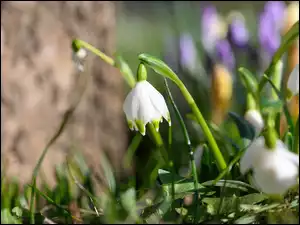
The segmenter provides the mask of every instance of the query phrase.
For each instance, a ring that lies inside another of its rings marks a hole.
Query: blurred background
[[[93,45],[110,56],[121,55],[135,73],[139,62],[137,57],[141,53],[148,53],[164,60],[179,76],[190,90],[206,119],[229,130],[228,135],[234,137],[236,128],[226,120],[227,111],[233,111],[243,115],[246,108],[245,93],[237,75],[237,68],[243,66],[260,77],[280,43],[281,35],[299,19],[299,7],[297,2],[235,1],[148,1],[92,2],[86,1],[35,2],[1,1],[1,8],[1,139],[1,157],[6,167],[6,171],[24,182],[29,180],[33,168],[43,148],[57,127],[75,91],[76,72],[71,55],[71,38],[79,38]],[[98,165],[100,152],[106,152],[117,173],[133,173],[134,168],[124,169],[121,161],[134,134],[127,127],[122,108],[123,101],[129,90],[116,68],[110,67],[90,53],[85,63],[85,73],[91,74],[86,92],[65,132],[46,157],[42,171],[50,182],[54,183],[53,167],[62,162],[70,152],[82,152],[90,168],[97,174],[101,170]],[[136,165],[137,176],[143,179],[146,175],[138,175],[140,168],[149,173],[155,169],[157,159],[151,155],[154,147],[150,140],[146,137],[137,152]],[[184,144],[183,136],[175,120],[174,125],[174,155],[178,156],[177,165],[188,164],[187,154],[182,154]],[[298,62],[298,43],[290,51],[289,58],[284,62],[284,75]],[[172,92],[182,114],[187,115],[190,111],[177,88],[170,84]],[[193,145],[197,146],[203,139],[200,128],[188,120]],[[148,71],[150,82],[165,95],[163,79],[152,71]],[[162,136],[167,138],[167,126],[164,122],[161,126]],[[175,116],[171,110],[171,117]]]
[[[17,219],[11,215],[19,213],[14,208],[22,207],[24,219],[28,218],[30,187],[23,185],[31,181],[32,173],[45,147],[59,127],[63,118],[69,115],[75,103],[80,102],[62,133],[48,151],[39,173],[37,182],[41,191],[57,204],[68,207],[73,215],[81,214],[80,208],[92,210],[90,222],[99,219],[95,214],[91,196],[86,194],[87,190],[102,201],[96,206],[106,211],[104,223],[123,222],[126,216],[118,203],[123,192],[140,200],[139,211],[159,200],[161,188],[157,170],[164,169],[160,152],[148,135],[144,136],[138,148],[134,149],[139,136],[129,130],[123,110],[123,102],[130,89],[117,69],[107,64],[90,52],[83,62],[75,60],[71,45],[73,39],[78,38],[92,45],[111,57],[122,56],[135,75],[139,63],[138,54],[147,53],[161,59],[172,68],[190,91],[209,126],[226,161],[230,163],[244,146],[243,136],[236,124],[240,124],[248,107],[246,92],[239,75],[238,68],[245,67],[259,79],[269,64],[273,55],[280,45],[282,37],[299,18],[299,1],[64,1],[1,1],[1,221],[11,222]],[[200,183],[215,179],[219,173],[211,152],[202,148],[206,141],[201,128],[193,119],[190,109],[176,86],[169,80],[170,90],[188,129],[195,155]],[[188,147],[171,104],[167,101],[172,119],[172,145],[168,147],[168,154],[173,161],[175,175],[188,178],[190,172]],[[299,63],[299,39],[292,44],[282,59],[281,78],[275,82],[284,89],[291,70]],[[148,81],[167,98],[163,77],[148,69]],[[295,123],[299,113],[299,96],[294,96],[288,106]],[[231,169],[232,179],[248,183],[248,177],[242,177],[236,163]],[[160,133],[166,145],[168,139],[169,125],[164,121],[160,126]],[[67,223],[64,210],[54,207],[53,219],[59,214],[58,223]],[[287,124],[284,116],[280,115],[276,124],[280,129],[280,136],[286,132]],[[268,102],[264,98],[274,94],[266,84],[261,103],[268,110]],[[36,195],[36,212],[40,211],[49,202]],[[298,220],[299,208],[295,209],[298,218],[282,213],[282,222]],[[242,127],[251,135],[248,139],[254,138],[254,130],[245,123]],[[131,212],[135,210],[132,200],[127,198],[125,202]],[[234,199],[241,194],[234,189],[228,192],[230,197],[234,194]],[[85,70],[81,73],[77,67],[82,62]],[[282,105],[280,99],[271,106],[279,102],[279,111]],[[150,194],[144,200],[144,193]],[[104,192],[110,188],[113,192]]]

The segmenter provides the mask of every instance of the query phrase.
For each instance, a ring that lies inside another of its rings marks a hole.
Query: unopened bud
[[[86,57],[87,55],[87,51],[83,48],[78,49],[75,53],[75,51],[73,51],[72,56],[73,62],[74,62],[77,69],[81,72],[85,71],[84,70],[83,61]]]
[[[214,123],[219,124],[222,122],[226,115],[231,103],[232,95],[232,79],[231,75],[227,69],[222,65],[220,64],[216,64],[218,65],[215,65],[212,77],[212,100],[211,98],[212,104],[212,119]]]
[[[245,119],[246,120],[255,128],[256,134],[260,133],[264,127],[264,121],[259,111],[254,109],[251,109],[247,111],[244,117]]]
[[[140,63],[138,67],[137,76],[137,80],[140,81],[147,80],[147,70],[144,64],[142,63]]]
[[[79,59],[83,59],[87,56],[87,52],[84,48],[80,48],[76,53],[76,54]]]

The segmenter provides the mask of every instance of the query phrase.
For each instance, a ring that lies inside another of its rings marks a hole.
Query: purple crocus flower
[[[265,4],[264,8],[264,12],[268,14],[269,14],[273,21],[275,26],[276,26],[276,29],[281,30],[281,29],[283,25],[284,19],[283,21],[286,6],[284,2],[282,1],[269,1]]]
[[[249,40],[249,33],[246,27],[245,21],[239,18],[234,18],[231,22],[229,26],[229,38],[232,43],[238,47],[246,47]]]
[[[235,66],[235,60],[234,55],[231,48],[229,41],[226,39],[221,39],[223,40],[219,40],[216,45],[216,51],[217,59],[230,70],[233,70]]]
[[[179,45],[180,51],[180,63],[183,67],[188,69],[190,70],[194,70],[196,66],[197,60],[197,52],[193,39],[191,35],[187,33],[183,33],[185,34],[180,35]]]
[[[219,30],[217,29],[220,29],[219,24],[219,20],[217,10],[214,6],[207,6],[202,10],[201,19],[201,38],[202,44],[204,48],[207,52],[211,54],[215,48],[216,43],[219,38]]]
[[[276,51],[280,45],[281,39],[280,34],[279,32],[274,25],[273,20],[271,14],[264,12],[260,15],[259,23],[259,27],[258,30],[259,40],[261,47],[268,55],[272,56]]]

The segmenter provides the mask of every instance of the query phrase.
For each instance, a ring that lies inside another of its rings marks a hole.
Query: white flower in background
[[[288,89],[292,92],[293,95],[297,95],[299,92],[299,64],[297,64],[291,73],[289,77],[287,85]]]
[[[81,48],[76,52],[72,51],[72,56],[73,62],[74,62],[77,69],[81,72],[85,71],[84,70],[83,61],[86,57],[87,56],[87,52],[86,49],[82,48]]]
[[[157,131],[159,130],[159,123],[162,122],[162,117],[169,122],[169,125],[171,125],[170,115],[164,98],[150,83],[145,80],[141,81],[137,82],[135,86],[127,96],[123,105],[123,109],[126,115],[129,126],[131,130],[135,129],[140,131],[142,135],[145,135],[145,127],[147,123],[152,122]]]
[[[251,109],[247,111],[244,117],[250,124],[254,126],[256,133],[257,134],[261,132],[264,127],[264,121],[259,111],[254,109]]]
[[[290,152],[281,140],[277,140],[276,145],[274,149],[268,149],[265,145],[265,141],[264,137],[260,137],[256,139],[246,151],[240,161],[240,169],[242,174],[246,173],[248,170],[253,169],[253,176],[255,185],[263,192],[269,194],[284,194],[288,189],[297,184],[297,179],[299,172],[299,157],[297,154]]]

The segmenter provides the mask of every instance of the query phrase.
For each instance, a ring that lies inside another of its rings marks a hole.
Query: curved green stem
[[[178,77],[172,70],[172,69],[162,61],[148,54],[143,53],[138,56],[139,60],[143,62],[157,73],[161,75],[170,79],[171,80],[178,86],[193,112],[195,116],[197,121],[200,125],[206,138],[216,160],[216,161],[219,171],[221,171],[227,167],[226,163],[220,150],[206,122],[202,114],[196,104],[193,98],[183,83]]]
[[[177,86],[178,86],[189,105],[192,110],[206,137],[209,145],[212,151],[218,167],[219,171],[223,171],[227,166],[222,154],[210,130],[201,112],[197,106],[193,98],[185,86],[179,78],[176,81]]]
[[[77,48],[84,48],[88,50],[101,58],[103,61],[112,66],[115,66],[115,61],[111,58],[93,46],[86,42],[78,39],[74,39],[76,40],[73,40],[73,44],[76,45]]]
[[[279,90],[277,88],[275,84],[274,85],[271,79],[270,81],[270,78],[265,75],[263,76],[267,82],[269,82],[275,92],[280,100],[283,102],[283,107],[286,118],[289,126],[289,129],[292,133],[294,129],[294,126],[293,121],[288,109],[287,103],[285,99],[281,94]]]
[[[82,40],[78,39],[74,39],[72,43],[72,46],[78,49],[80,48],[84,48],[88,50],[101,58],[103,61],[112,66],[119,69],[124,78],[127,82],[128,84],[131,88],[135,86],[136,82],[136,81],[128,65],[123,62],[120,62],[124,64],[122,65],[118,65],[117,61],[110,57],[105,54],[98,49],[86,42]],[[163,146],[163,141],[159,132],[157,132],[152,124],[148,124],[147,127],[150,130],[151,136],[156,145],[159,147]],[[163,154],[166,160],[166,155],[163,151]]]
[[[263,76],[260,81],[258,90],[257,91],[258,96],[262,90],[267,82],[267,79],[265,78],[271,78],[272,75],[277,62],[279,61],[289,47],[289,46],[293,44],[294,40],[298,37],[299,37],[299,21],[297,21],[284,36],[282,39],[281,45],[280,46],[277,50],[275,54],[273,55],[272,60],[269,66],[265,72],[263,73],[267,76]]]
[[[128,65],[126,64],[120,59],[121,62],[116,61],[88,43],[82,40],[78,39],[74,39],[72,43],[73,48],[80,49],[78,48],[83,48],[87,50],[88,50],[96,55],[105,62],[110,65],[120,70],[124,78],[130,87],[133,88],[135,85],[136,81]]]
[[[198,208],[197,210],[198,204],[198,178],[196,166],[194,158],[194,154],[193,149],[191,145],[191,143],[188,132],[182,117],[173,99],[171,92],[170,92],[166,78],[164,78],[164,80],[168,95],[171,103],[173,107],[178,120],[179,120],[182,130],[184,134],[185,141],[189,149],[189,154],[191,166],[194,182],[195,193],[195,197],[194,199],[196,207],[195,208],[195,215],[194,219],[197,220],[198,215],[197,217]]]

